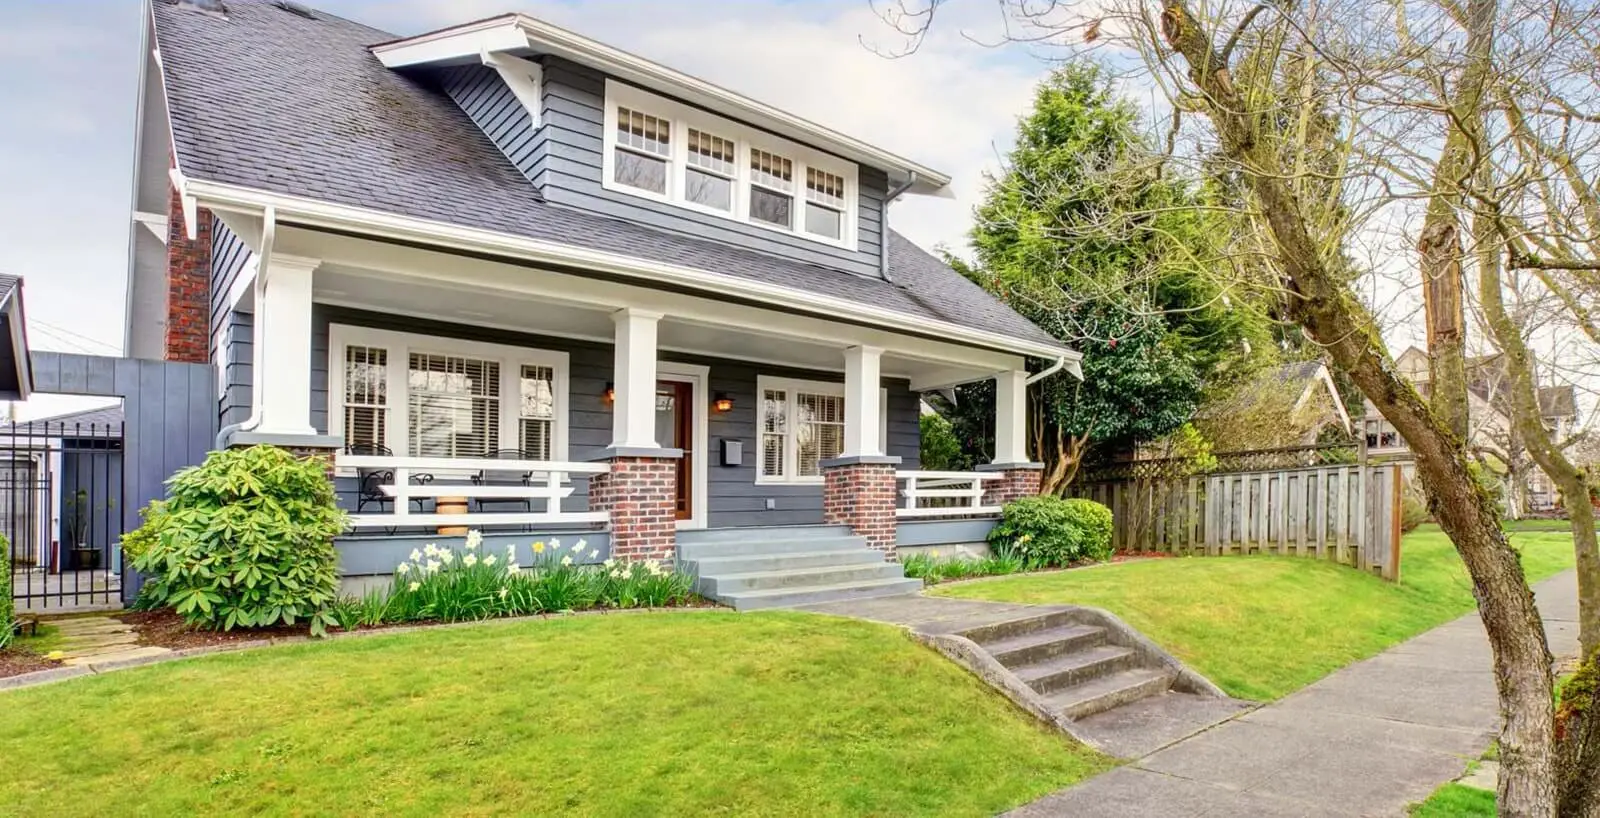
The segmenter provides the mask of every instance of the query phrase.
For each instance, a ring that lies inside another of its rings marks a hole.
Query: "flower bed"
[[[460,550],[430,544],[409,554],[409,560],[399,563],[389,588],[376,589],[361,597],[343,596],[330,607],[331,619],[342,629],[428,621],[451,622],[592,609],[617,609],[683,606],[697,602],[693,576],[659,561],[621,562],[609,559],[599,564],[581,564],[599,555],[582,538],[566,546],[559,539],[531,543],[529,564],[520,564],[516,545],[507,545],[503,556],[483,551],[481,532],[471,531]]]

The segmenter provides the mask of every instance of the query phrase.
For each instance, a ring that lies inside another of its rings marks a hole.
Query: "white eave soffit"
[[[518,59],[517,51],[553,55],[603,71],[609,75],[741,120],[783,137],[810,144],[856,162],[889,171],[892,184],[915,177],[910,193],[951,198],[950,176],[721,87],[525,15],[510,14],[374,46],[371,50],[384,66],[392,69],[428,65],[442,66],[483,62],[506,76],[506,67],[494,61],[501,58]],[[522,96],[515,83],[511,90]]]

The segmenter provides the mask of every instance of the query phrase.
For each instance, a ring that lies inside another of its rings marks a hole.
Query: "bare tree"
[[[1173,111],[1159,164],[1236,182],[1238,197],[1226,203],[1241,226],[1233,245],[1239,267],[1265,267],[1276,277],[1286,315],[1342,369],[1409,443],[1435,518],[1453,542],[1472,580],[1491,647],[1502,709],[1500,809],[1518,815],[1600,815],[1600,792],[1580,782],[1599,777],[1595,718],[1567,713],[1557,729],[1550,657],[1541,621],[1517,554],[1501,529],[1495,502],[1477,486],[1467,434],[1464,366],[1468,266],[1482,268],[1490,255],[1484,232],[1492,228],[1517,269],[1540,270],[1586,333],[1596,334],[1596,317],[1585,311],[1600,291],[1600,265],[1587,242],[1600,235],[1600,206],[1586,207],[1574,188],[1592,194],[1573,138],[1551,136],[1550,119],[1600,124],[1600,109],[1577,97],[1594,72],[1594,11],[1557,0],[1442,0],[1424,4],[1322,0],[1297,3],[1242,0],[1107,0],[1094,4],[1049,0],[998,0],[1012,38],[1081,49],[1163,91]],[[1406,269],[1424,288],[1434,353],[1433,406],[1396,372],[1357,284],[1364,270],[1350,250],[1375,224],[1412,224],[1421,215],[1410,266],[1394,257],[1371,260],[1374,267]],[[889,9],[883,16],[916,43],[934,21],[945,0],[926,0],[927,5]],[[1546,436],[1535,401],[1531,420],[1517,427],[1541,466],[1555,478],[1560,463],[1532,437]],[[1500,280],[1479,268],[1477,294],[1492,329]],[[1528,167],[1510,199],[1500,156],[1513,156]],[[1527,361],[1526,343],[1491,332],[1507,356]],[[1564,69],[1561,94],[1540,83],[1542,74]],[[1514,391],[1524,399],[1533,381],[1513,374]],[[1537,197],[1543,207],[1511,208]]]

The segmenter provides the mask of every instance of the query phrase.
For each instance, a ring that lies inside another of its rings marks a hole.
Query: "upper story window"
[[[607,80],[604,187],[652,199],[850,249],[856,247],[857,167],[851,163],[627,85]]]

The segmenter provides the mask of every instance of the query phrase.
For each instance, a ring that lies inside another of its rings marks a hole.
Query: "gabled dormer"
[[[530,181],[533,194],[555,204],[864,276],[883,277],[887,204],[900,194],[948,195],[946,175],[762,103],[532,18],[514,14],[374,46],[373,51],[385,66],[440,85]]]

